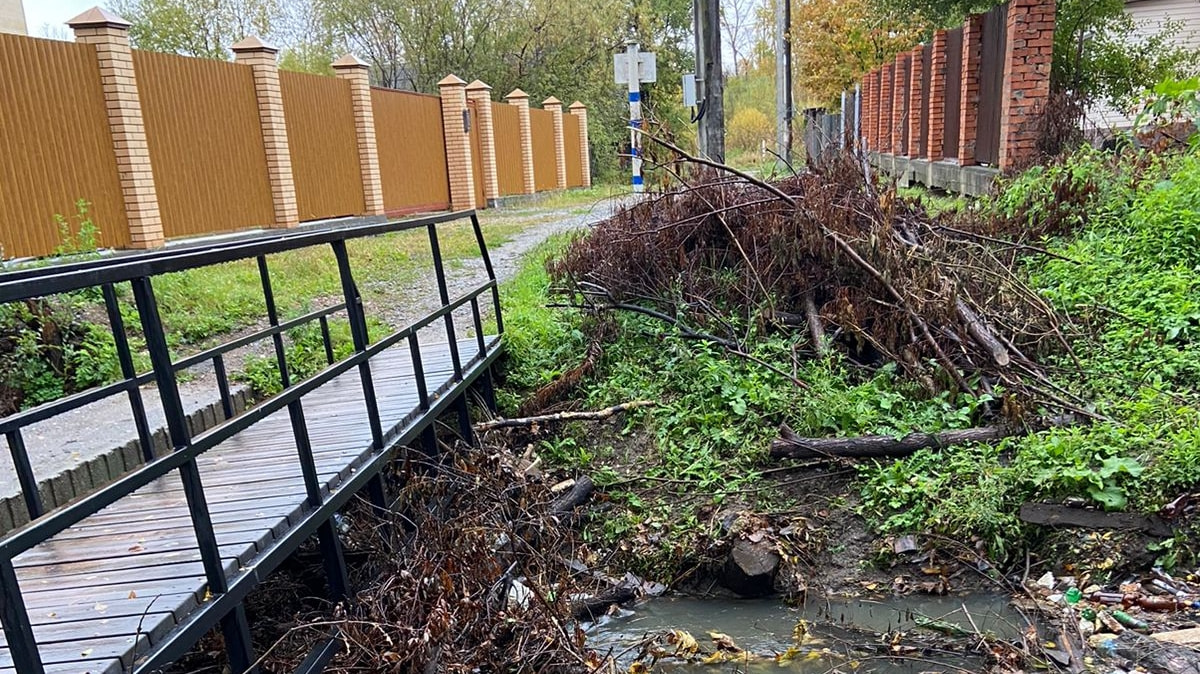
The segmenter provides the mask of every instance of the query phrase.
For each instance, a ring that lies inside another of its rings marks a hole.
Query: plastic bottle
[[[1149,626],[1146,622],[1136,618],[1123,611],[1116,610],[1112,612],[1112,617],[1123,626],[1131,629],[1140,630],[1148,629]]]
[[[1064,597],[1068,604],[1077,604],[1082,598],[1082,592],[1076,587],[1071,587],[1065,592]]]
[[[1157,611],[1175,611],[1180,608],[1180,604],[1174,597],[1160,596],[1151,597],[1149,596],[1140,597],[1137,603],[1142,609]]]

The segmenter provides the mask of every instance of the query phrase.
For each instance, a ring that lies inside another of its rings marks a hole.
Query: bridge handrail
[[[158,251],[67,265],[0,273],[0,304],[101,287],[124,378],[0,419],[0,430],[7,438],[32,521],[0,538],[0,618],[13,661],[20,672],[44,672],[13,564],[17,556],[158,479],[179,470],[208,585],[214,596],[230,592],[231,585],[222,564],[196,458],[270,415],[289,408],[309,506],[323,512],[324,496],[299,401],[305,395],[356,367],[360,370],[374,450],[383,451],[385,439],[370,373],[369,359],[407,339],[412,352],[420,412],[433,409],[421,366],[419,331],[443,318],[455,381],[463,381],[464,366],[459,357],[453,313],[469,303],[481,356],[486,356],[479,297],[491,290],[497,330],[502,333],[498,285],[479,221],[474,211],[461,211],[412,219],[270,235],[173,250]],[[129,394],[146,464],[98,490],[52,512],[43,514],[21,429],[31,424],[122,391]],[[171,358],[151,281],[152,276],[256,257],[270,326],[178,360]],[[348,240],[423,228],[427,228],[441,307],[371,345],[362,300],[353,276],[346,244]],[[282,322],[278,319],[266,255],[327,244],[332,247],[341,279],[343,302]],[[273,339],[283,391],[239,415],[233,414],[222,357],[230,351],[266,338]],[[451,301],[437,234],[438,224],[469,218],[489,280]],[[215,364],[227,420],[194,437],[189,433],[177,386],[177,372],[209,360]],[[291,382],[282,337],[287,330],[320,320],[328,364],[322,371],[298,383]],[[114,284],[130,282],[153,371],[138,375],[134,367]],[[171,452],[154,457],[139,386],[156,380],[167,423]],[[356,352],[335,363],[327,321],[329,316],[345,310]]]

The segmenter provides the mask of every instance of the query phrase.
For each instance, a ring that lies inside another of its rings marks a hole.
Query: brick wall
[[[910,157],[924,156],[924,152],[920,145],[923,130],[921,126],[922,119],[923,89],[924,66],[923,59],[923,47],[916,47],[910,54],[908,113],[908,141],[905,153]]]
[[[884,65],[881,71],[880,104],[877,114],[879,122],[879,142],[878,147],[880,152],[892,152],[892,121],[893,93],[895,62]]]
[[[933,37],[932,48],[929,107],[929,131],[927,140],[926,155],[931,161],[940,161],[943,157],[943,151],[945,135],[945,117],[947,50],[947,30],[938,30]]]
[[[972,15],[963,25],[963,39],[959,153],[958,159],[961,166],[971,165],[975,163],[975,152],[978,124],[978,107],[980,99],[983,20],[983,15]]]

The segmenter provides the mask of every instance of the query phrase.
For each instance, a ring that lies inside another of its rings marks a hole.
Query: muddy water
[[[976,595],[965,597],[906,597],[877,599],[836,599],[813,601],[804,606],[791,607],[774,600],[712,600],[688,598],[663,598],[650,600],[619,616],[611,616],[588,628],[589,647],[603,654],[610,653],[626,668],[636,655],[636,646],[648,635],[671,630],[685,630],[696,638],[705,653],[713,650],[709,632],[725,633],[741,648],[761,658],[719,665],[689,665],[661,661],[655,672],[777,672],[826,673],[846,664],[854,672],[894,673],[982,671],[982,662],[972,656],[926,648],[910,651],[901,658],[882,657],[887,648],[880,634],[900,631],[916,635],[937,634],[917,626],[918,618],[933,618],[955,625],[968,633],[980,632],[1002,638],[1015,638],[1026,628],[1026,620],[1010,606],[1007,596]],[[797,654],[783,667],[772,657],[796,645],[793,631],[800,620],[806,621],[807,635],[801,639]],[[918,644],[911,638],[905,644]]]

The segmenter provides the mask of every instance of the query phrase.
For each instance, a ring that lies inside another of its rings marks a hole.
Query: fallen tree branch
[[[824,357],[827,352],[825,341],[825,333],[815,301],[813,292],[810,290],[804,295],[804,309],[809,329],[814,345],[815,353],[820,357]]]
[[[784,424],[780,429],[780,437],[772,442],[770,453],[771,459],[858,458],[874,458],[907,456],[921,449],[932,448],[939,449],[960,444],[994,442],[1004,438],[1022,436],[1037,429],[1026,425],[1003,425],[930,433],[911,433],[898,439],[889,435],[873,435],[845,438],[804,438],[798,436]],[[1050,425],[1066,425],[1061,420],[1056,420]]]
[[[595,411],[571,411],[527,417],[510,419],[499,418],[475,423],[474,427],[476,431],[485,431],[503,428],[522,427],[551,422],[570,421],[592,421],[605,419],[621,412],[657,405],[654,401],[641,400],[626,403]]]

